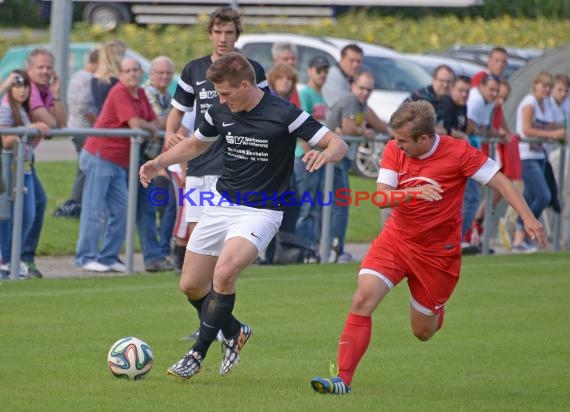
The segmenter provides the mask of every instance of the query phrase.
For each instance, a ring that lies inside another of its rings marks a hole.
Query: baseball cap
[[[308,65],[309,67],[322,68],[326,68],[330,67],[330,64],[326,58],[322,56],[315,56],[310,60]]]

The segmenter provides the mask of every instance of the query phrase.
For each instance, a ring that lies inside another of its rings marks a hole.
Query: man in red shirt
[[[544,228],[531,212],[523,198],[506,177],[499,172],[498,165],[464,140],[455,139],[449,136],[440,136],[435,133],[435,111],[429,102],[419,101],[404,104],[391,116],[390,125],[394,139],[386,145],[377,183],[377,191],[384,193],[386,199],[394,199],[383,207],[394,208],[382,231],[372,244],[360,268],[358,284],[339,343],[338,359],[339,375],[331,378],[314,377],[311,383],[314,390],[324,394],[348,394],[351,390],[351,381],[360,360],[369,345],[372,325],[371,316],[376,307],[393,287],[406,277],[411,294],[410,302],[412,330],[417,339],[428,341],[442,327],[445,306],[459,278],[461,259],[460,237],[463,195],[468,177],[472,178],[499,191],[521,216],[528,234],[542,244],[546,243]]]
[[[84,270],[100,272],[115,271],[124,272],[125,268],[118,256],[126,234],[127,206],[127,178],[129,165],[130,139],[118,137],[102,137],[88,136],[80,155],[80,168],[85,174],[82,211],[80,219],[80,229],[76,252],[76,265]],[[125,58],[122,62],[119,80],[109,93],[94,126],[96,128],[135,128],[149,131],[154,139],[158,138],[155,113],[149,103],[144,90],[140,85],[142,74],[140,63],[134,58]],[[102,215],[107,215],[105,226],[101,226]],[[103,242],[99,250],[99,241],[103,230]]]

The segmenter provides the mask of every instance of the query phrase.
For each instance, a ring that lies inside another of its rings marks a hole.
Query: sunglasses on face
[[[329,68],[327,67],[320,67],[322,68],[317,68],[316,71],[317,74],[328,74],[329,70]]]

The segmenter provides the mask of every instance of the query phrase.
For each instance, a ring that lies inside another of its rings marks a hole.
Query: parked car
[[[355,43],[362,47],[364,54],[363,69],[370,71],[374,74],[375,82],[375,89],[370,96],[368,104],[382,120],[388,121],[391,115],[408,95],[412,91],[425,86],[430,83],[430,75],[419,65],[409,60],[402,54],[388,48],[352,40],[327,37],[316,37],[285,33],[267,33],[263,34],[242,34],[235,46],[241,50],[249,57],[257,61],[267,70],[271,67],[272,63],[271,49],[274,43],[283,42],[291,42],[297,46],[298,56],[298,69],[300,88],[307,80],[306,69],[310,60],[316,55],[323,55],[333,64],[338,64],[341,50],[346,44]],[[379,157],[383,151],[384,143],[361,143],[358,148],[356,158],[353,165],[354,173],[361,176],[376,178],[378,173]]]
[[[5,78],[12,70],[17,69],[25,68],[27,56],[35,48],[40,47],[49,48],[49,44],[36,44],[30,45],[16,46],[9,48],[0,61],[0,78]],[[72,43],[69,45],[68,68],[68,72],[69,76],[82,68],[88,59],[89,53],[101,44],[95,43]],[[143,81],[147,81],[150,70],[150,61],[132,49],[127,49],[127,56],[135,58],[140,62],[143,72]],[[169,91],[172,95],[175,90],[178,79],[176,74],[169,87]]]
[[[445,50],[442,54],[448,56],[477,63],[486,66],[488,55],[494,46],[482,44],[484,45],[455,45]],[[505,71],[505,75],[507,78],[514,72],[527,64],[531,60],[543,54],[547,49],[523,48],[504,47],[508,53],[508,65]]]
[[[420,65],[427,71],[432,74],[436,67],[442,64],[447,65],[452,68],[457,76],[466,76],[471,77],[482,70],[487,68],[483,65],[476,63],[444,56],[431,54],[406,54],[406,57],[412,61]]]

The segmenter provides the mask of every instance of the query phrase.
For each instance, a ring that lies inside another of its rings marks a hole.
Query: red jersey
[[[387,143],[381,163],[378,181],[398,189],[403,189],[428,184],[438,184],[443,190],[441,200],[432,202],[421,200],[414,200],[394,208],[390,217],[386,222],[383,230],[393,238],[400,240],[413,248],[418,248],[438,254],[455,254],[459,252],[462,216],[462,208],[467,177],[473,178],[484,185],[500,170],[495,162],[473,147],[466,141],[447,136],[436,136],[433,147],[428,153],[419,158],[407,157],[403,151],[398,149],[394,140]]]
[[[138,89],[136,99],[131,93],[127,87],[118,81],[111,89],[105,100],[102,110],[97,119],[93,127],[98,128],[130,128],[128,121],[133,118],[139,118],[150,122],[156,120],[156,116],[147,98],[143,88]],[[130,139],[123,137],[90,137],[86,139],[84,146],[85,150],[94,155],[98,153],[101,158],[110,162],[126,168],[129,168],[130,146]]]

